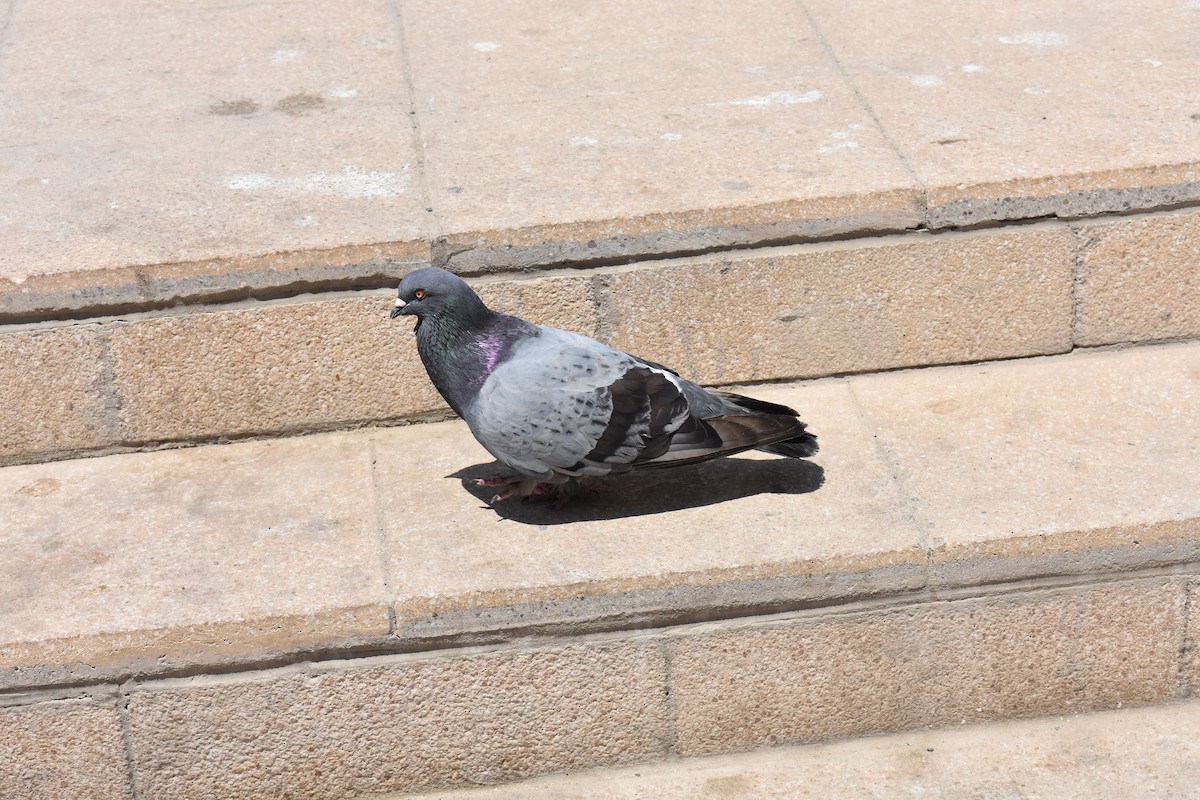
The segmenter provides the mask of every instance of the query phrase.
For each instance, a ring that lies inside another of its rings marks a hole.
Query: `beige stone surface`
[[[1,91],[6,111],[0,125],[0,244],[0,311],[21,314],[104,305],[142,304],[332,279],[344,281],[405,271],[395,263],[428,259],[430,237],[408,113],[410,106],[392,9],[384,0],[357,0],[348,7],[313,2],[278,4],[137,4],[106,0],[82,5],[62,2],[20,4],[5,29]]]
[[[403,14],[428,173],[429,193],[453,264],[469,269],[606,258],[877,228],[896,230],[915,225],[920,215],[915,184],[827,54],[797,5],[783,0],[757,0],[732,6],[710,0],[681,7],[625,1],[588,8],[543,1],[438,3],[404,2]]]
[[[818,602],[911,590],[923,586],[926,554],[917,544],[917,531],[903,516],[887,465],[879,458],[843,381],[828,381],[793,387],[755,387],[753,396],[797,407],[823,447],[812,463],[761,455],[726,459],[692,467],[616,477],[593,483],[595,495],[579,497],[557,512],[541,504],[500,503],[493,510],[481,502],[493,493],[463,482],[496,472],[491,458],[459,422],[379,431],[376,436],[376,471],[392,586],[396,593],[397,635],[413,639],[533,628],[571,631],[692,618],[698,614],[730,614],[734,609]]]
[[[271,657],[301,651],[346,647],[381,640],[389,631],[382,565],[370,491],[370,454],[364,438],[335,434],[286,440],[111,457],[0,469],[0,550],[0,643],[0,688],[110,679],[125,675]]]
[[[131,441],[181,440],[266,432],[302,431],[372,421],[400,419],[449,410],[430,383],[416,352],[410,319],[388,320],[395,292],[380,291],[347,299],[241,305],[233,308],[111,324],[115,390],[121,398],[121,416]],[[520,313],[531,319],[594,334],[595,315],[590,306],[586,277],[558,277],[532,280],[484,282],[479,288],[486,300],[498,310]]]
[[[660,764],[623,767],[536,779],[506,786],[450,791],[428,795],[430,800],[720,800],[759,798],[774,800],[893,800],[900,797],[923,797],[938,800],[1037,798],[1044,800],[1188,800],[1194,796],[1200,762],[1200,703],[1191,703],[898,734],[817,746],[797,747]]]
[[[38,453],[80,449],[104,445],[119,436],[114,404],[108,393],[104,346],[98,325],[85,325],[42,331],[12,331],[0,333],[0,463]]]
[[[1200,75],[1200,11],[1182,0],[1154,0],[1144,3],[1104,0],[1082,7],[1067,1],[964,5],[948,0],[894,0],[883,10],[874,3],[817,0],[804,4],[840,62],[927,191],[930,224],[935,227],[1054,214],[1068,216],[1167,205],[1200,197],[1200,151],[1193,86]]]
[[[872,429],[895,463],[901,487],[932,551],[934,585],[985,582],[1033,575],[1107,571],[1115,567],[1196,560],[1200,522],[1200,441],[1186,433],[1200,429],[1200,346],[1167,345],[1116,352],[1083,352],[1064,357],[861,377],[851,384]]]
[[[1070,349],[1071,279],[1071,241],[1066,227],[1050,226],[998,232],[900,237],[775,249],[742,256],[726,255],[622,269],[603,277],[603,304],[613,346],[678,368],[699,381],[716,383],[800,377],[1059,352]]]
[[[1075,340],[1078,345],[1098,345],[1114,343],[1200,336],[1200,211],[1189,211],[1074,226],[1083,250],[1077,266]]]
[[[1200,582],[1193,582],[1189,589],[1188,616],[1186,635],[1182,664],[1187,680],[1187,689],[1191,697],[1200,697]]]
[[[292,431],[414,416],[444,407],[420,365],[411,334],[386,318],[392,299],[383,291],[371,296],[325,302],[267,304],[118,323],[112,326],[114,385],[122,399],[121,416],[131,441],[149,442]]]
[[[177,681],[132,692],[129,701],[136,779],[141,796],[159,798],[250,798],[269,797],[335,798],[385,791],[405,791],[510,780],[549,772],[664,758],[668,745],[666,667],[658,644],[622,643],[426,658],[390,657],[374,668],[295,671],[256,679]]]
[[[87,798],[91,800],[125,800],[131,798],[117,711],[114,702],[97,702],[90,699],[71,699],[14,707],[0,707],[0,797],[16,800],[66,800],[70,798]]]
[[[946,724],[1114,707],[1119,703],[1160,702],[1178,696],[1178,658],[1183,626],[1184,588],[1180,580],[1162,579],[1087,589],[1032,591],[1005,598],[986,598],[928,604],[886,612],[823,616],[752,627],[735,624],[724,630],[672,638],[670,648],[677,753],[683,756],[710,754]]]
[[[541,504],[484,504],[490,493],[470,482],[496,469],[461,421],[0,468],[0,548],[11,556],[0,565],[0,664],[6,688],[111,679],[122,676],[388,646],[439,647],[503,640],[533,632],[571,634],[751,614],[1064,575],[1111,578],[1129,570],[1176,567],[1200,561],[1196,442],[1182,433],[1196,429],[1200,346],[1179,344],[745,389],[749,395],[797,407],[823,447],[811,463],[754,454],[681,469],[612,478],[557,512]],[[515,285],[499,282],[486,288],[506,308],[527,302]],[[567,303],[574,290],[569,282],[533,297]],[[389,323],[406,342],[405,324]]]

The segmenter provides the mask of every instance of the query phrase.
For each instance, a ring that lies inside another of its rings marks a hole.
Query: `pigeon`
[[[431,267],[414,270],[402,279],[390,317],[416,316],[414,332],[419,354],[431,381],[448,405],[464,420],[479,443],[512,473],[478,480],[476,484],[498,489],[490,504],[515,497],[548,499],[561,506],[578,478],[689,464],[754,449],[791,458],[807,458],[818,451],[816,439],[792,408],[696,385],[663,365],[622,352],[593,339],[490,310],[463,279],[443,269]]]

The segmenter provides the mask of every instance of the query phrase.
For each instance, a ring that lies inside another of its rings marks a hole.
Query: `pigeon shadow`
[[[687,466],[662,469],[645,469],[619,475],[587,480],[566,505],[558,509],[543,501],[504,500],[490,507],[499,517],[526,524],[553,525],[585,521],[612,520],[705,506],[759,494],[803,494],[815,491],[824,483],[824,469],[813,462],[786,458],[766,459],[726,458]],[[504,466],[496,462],[471,466],[447,476],[460,479],[465,490],[487,506],[496,489],[474,485],[476,479],[506,473]]]

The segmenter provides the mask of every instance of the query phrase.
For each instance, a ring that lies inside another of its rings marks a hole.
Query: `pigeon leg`
[[[487,483],[483,483],[484,478],[477,481],[477,485],[496,487],[501,490],[488,501],[492,504],[514,497],[519,497],[527,499],[534,494],[540,482],[531,479],[519,480],[497,480]]]
[[[497,475],[476,479],[474,482],[476,486],[483,487],[501,487],[520,482],[514,480],[512,476],[505,476]]]

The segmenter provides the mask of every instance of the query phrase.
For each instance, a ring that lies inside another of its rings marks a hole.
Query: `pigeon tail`
[[[802,433],[791,438],[755,448],[761,451],[790,458],[807,458],[815,454],[819,448],[816,435],[806,431],[804,423],[794,420]],[[712,390],[712,393],[746,410],[769,415],[785,415],[795,418],[799,413],[790,407],[732,393]]]
[[[804,434],[791,439],[756,448],[761,451],[790,458],[807,458],[813,456],[819,449],[817,438],[814,434],[806,432]]]
[[[815,437],[805,431],[805,425],[794,417],[778,414],[716,416],[701,420],[693,417],[692,421],[699,430],[683,436],[676,435],[668,452],[651,459],[635,461],[635,467],[658,467],[679,466],[696,463],[753,449],[765,449],[789,444],[794,441],[810,440],[812,447],[804,449],[815,453]],[[790,455],[793,450],[787,449],[782,455]]]

